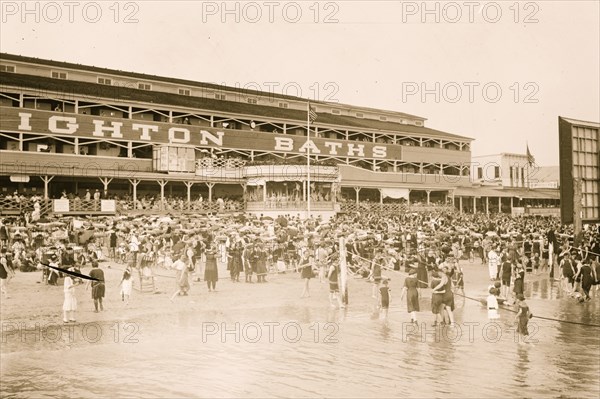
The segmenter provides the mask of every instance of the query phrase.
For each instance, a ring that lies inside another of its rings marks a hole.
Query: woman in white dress
[[[126,305],[129,305],[129,299],[131,295],[132,289],[132,284],[133,282],[131,274],[131,270],[129,266],[125,269],[122,279],[121,284],[121,291],[122,301],[126,302]]]
[[[77,300],[75,294],[75,286],[72,277],[68,275],[65,275],[64,282],[64,291],[63,314],[63,319],[64,323],[75,322],[75,312],[77,309]],[[68,271],[74,271],[74,268],[69,268]]]

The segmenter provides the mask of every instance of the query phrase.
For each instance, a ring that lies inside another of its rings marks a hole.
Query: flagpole
[[[307,195],[307,219],[309,219],[311,214],[311,206],[310,189],[311,191],[310,184],[310,143],[309,145],[310,137],[310,101],[307,104],[307,143],[306,147],[307,159],[307,187],[306,191]]]

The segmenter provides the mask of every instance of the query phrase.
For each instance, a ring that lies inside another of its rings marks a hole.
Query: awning
[[[381,188],[381,195],[385,198],[399,199],[402,198],[409,200],[409,189],[399,188]]]
[[[558,189],[530,189],[530,190],[522,188],[496,188],[481,186],[483,187],[460,187],[455,190],[454,195],[455,197],[459,196],[466,197],[475,197],[479,198],[484,197],[496,197],[511,198],[511,197],[523,199],[554,199],[558,200],[560,196]]]
[[[263,186],[267,183],[266,182],[265,180],[255,179],[249,179],[246,184],[248,185],[246,186]]]

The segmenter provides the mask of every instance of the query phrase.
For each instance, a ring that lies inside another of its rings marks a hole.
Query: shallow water
[[[5,397],[331,397],[557,397],[594,398],[600,397],[600,328],[539,319],[531,319],[529,344],[516,336],[512,324],[514,313],[503,310],[499,321],[488,322],[486,309],[475,301],[457,299],[456,328],[433,328],[428,298],[422,298],[419,329],[408,323],[404,305],[395,300],[386,325],[367,303],[351,305],[347,310],[333,309],[326,303],[316,308],[299,304],[286,306],[251,304],[243,311],[185,312],[175,313],[158,320],[150,318],[109,323],[98,327],[104,338],[93,344],[95,331],[88,331],[87,341],[75,343],[66,349],[6,353],[2,355],[0,396]],[[600,302],[598,298],[582,305],[561,297],[556,285],[546,280],[527,284],[528,303],[534,315],[600,325]]]

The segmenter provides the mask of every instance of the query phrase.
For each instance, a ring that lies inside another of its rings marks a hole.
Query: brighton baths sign
[[[321,138],[313,138],[307,141],[306,136],[301,136],[242,130],[208,128],[188,125],[177,125],[159,122],[145,122],[141,120],[108,118],[94,116],[2,107],[0,113],[0,129],[5,132],[11,132],[100,139],[173,144],[235,149],[297,153],[304,153],[308,150],[311,154],[325,156],[350,157],[354,158],[401,159],[401,146],[383,144],[368,142],[358,142]]]

